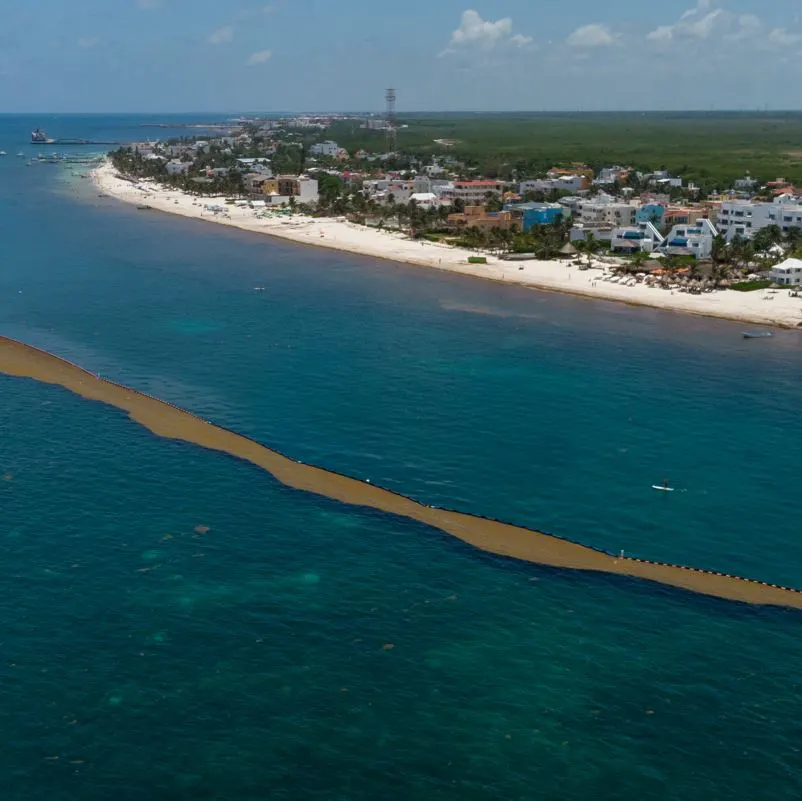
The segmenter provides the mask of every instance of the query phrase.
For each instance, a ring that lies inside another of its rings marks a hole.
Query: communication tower
[[[385,96],[386,104],[387,127],[386,132],[388,148],[390,152],[395,152],[397,143],[397,129],[396,106],[396,90],[393,88],[388,88]]]

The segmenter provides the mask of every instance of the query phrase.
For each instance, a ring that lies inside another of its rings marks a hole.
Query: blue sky
[[[397,87],[399,110],[628,109],[799,108],[802,73],[802,3],[798,0],[670,0],[657,3],[629,0],[602,3],[597,0],[338,0],[0,0],[0,111],[167,111],[380,110],[385,86]]]

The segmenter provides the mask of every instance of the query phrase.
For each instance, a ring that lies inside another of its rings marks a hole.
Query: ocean
[[[4,655],[0,665],[0,765],[8,801],[194,800],[329,799],[797,799],[802,793],[801,613],[720,601],[630,579],[544,568],[485,554],[426,526],[287,489],[253,466],[197,447],[157,438],[117,410],[80,399],[63,389],[0,375],[0,544],[6,588],[0,603]],[[132,208],[98,196],[76,168],[27,164],[29,129],[41,125],[52,136],[129,140],[156,133],[135,117],[0,118],[0,212],[3,258],[0,270],[0,332],[57,354],[102,375],[165,399],[304,461],[365,479],[430,504],[500,518],[616,552],[710,568],[802,588],[802,528],[794,506],[802,443],[795,420],[802,401],[800,334],[780,331],[770,340],[742,340],[742,325],[551,294],[282,242]],[[650,486],[666,478],[681,492],[655,493]]]

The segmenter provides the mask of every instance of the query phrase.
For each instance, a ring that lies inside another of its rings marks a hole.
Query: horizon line
[[[537,109],[520,109],[498,110],[457,109],[450,110],[414,109],[398,112],[398,116],[423,114],[434,115],[472,114],[477,115],[543,114],[659,114],[692,113],[715,114],[719,113],[760,114],[793,114],[802,113],[802,108],[661,108],[618,109],[586,108],[573,109],[565,108]],[[327,110],[289,110],[285,109],[256,111],[252,110],[207,110],[135,111],[84,111],[78,110],[64,111],[42,110],[20,111],[1,111],[0,117],[41,115],[58,116],[115,116],[200,115],[217,115],[262,116],[279,114],[320,116],[335,115],[371,115],[380,117],[384,115],[384,110],[351,109]]]

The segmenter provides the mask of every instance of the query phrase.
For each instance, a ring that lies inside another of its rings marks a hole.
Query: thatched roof
[[[576,255],[578,251],[576,249],[570,242],[566,242],[559,250],[560,254],[569,256]]]

